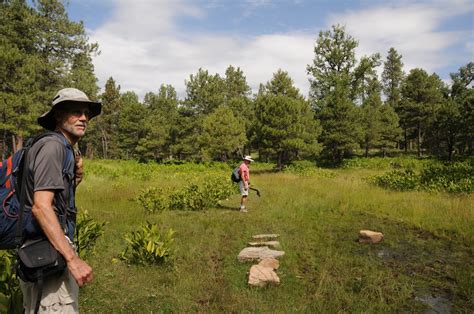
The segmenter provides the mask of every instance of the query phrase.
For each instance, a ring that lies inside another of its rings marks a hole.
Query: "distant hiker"
[[[254,161],[251,157],[252,156],[245,156],[242,163],[239,168],[239,172],[241,180],[240,181],[240,190],[241,196],[240,211],[243,212],[247,212],[246,206],[247,198],[249,193],[250,177],[249,168],[249,164]]]
[[[78,301],[79,287],[92,281],[93,277],[93,272],[91,267],[77,255],[72,244],[75,230],[77,210],[74,203],[75,193],[75,188],[82,178],[82,160],[79,156],[75,158],[68,151],[84,136],[89,120],[101,113],[101,102],[90,101],[85,93],[75,88],[66,88],[59,91],[53,99],[50,110],[38,118],[38,123],[47,130],[59,133],[42,138],[33,144],[27,155],[25,170],[29,171],[26,180],[26,197],[25,210],[31,210],[38,232],[37,236],[44,234],[53,246],[65,259],[67,266],[63,274],[55,277],[46,277],[41,286],[36,282],[28,282],[20,281],[21,289],[23,293],[23,302],[25,313],[35,313],[35,307],[39,306],[38,313],[78,313]],[[35,236],[27,233],[25,241]],[[37,305],[38,293],[41,300]],[[67,169],[67,174],[63,169],[65,165]]]

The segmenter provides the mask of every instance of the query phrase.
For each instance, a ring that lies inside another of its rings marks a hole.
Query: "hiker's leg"
[[[246,208],[247,196],[242,196],[241,199],[241,209],[244,208]]]
[[[79,288],[75,280],[68,270],[65,270],[64,274],[58,277],[49,278],[44,282],[41,303],[40,301],[39,313],[78,313],[78,304]],[[20,279],[20,284],[23,295],[23,306],[26,314],[33,314],[35,309],[38,290],[37,284],[28,282],[24,282]]]
[[[247,200],[249,190],[245,190],[243,181],[242,181],[238,184],[240,184],[240,189],[241,199],[240,208],[241,210],[247,208],[245,207]]]

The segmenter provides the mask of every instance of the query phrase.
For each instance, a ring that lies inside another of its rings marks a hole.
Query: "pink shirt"
[[[241,176],[241,178],[245,183],[245,181],[248,182],[250,181],[250,177],[249,170],[248,166],[244,163],[242,163],[239,168],[240,169],[239,172]]]

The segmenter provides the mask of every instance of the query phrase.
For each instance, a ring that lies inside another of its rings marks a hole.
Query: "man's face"
[[[68,107],[58,112],[58,125],[59,129],[65,131],[72,137],[77,140],[85,135],[85,132],[90,115],[89,105],[78,103],[68,104]]]

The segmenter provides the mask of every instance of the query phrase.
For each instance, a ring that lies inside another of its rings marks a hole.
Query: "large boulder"
[[[260,261],[266,258],[273,258],[277,259],[285,254],[285,252],[283,251],[272,250],[265,246],[261,247],[249,247],[245,248],[240,252],[238,256],[238,260],[241,262],[256,261]]]

